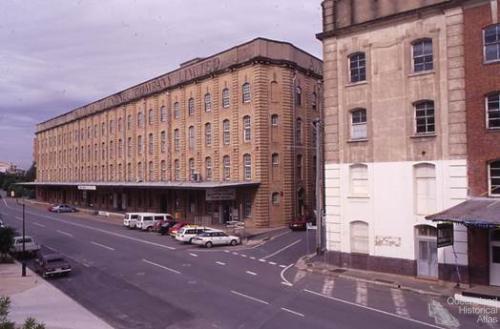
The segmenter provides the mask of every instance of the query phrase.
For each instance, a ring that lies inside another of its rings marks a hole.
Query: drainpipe
[[[296,128],[297,130],[296,123],[296,70],[293,71],[292,88],[292,135],[293,139],[292,144],[292,170],[293,186],[292,190],[293,196],[293,216],[292,221],[297,215],[297,186],[298,186],[296,174],[296,149],[297,145],[296,136]]]

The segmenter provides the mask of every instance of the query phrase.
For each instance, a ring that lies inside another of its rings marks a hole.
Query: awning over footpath
[[[220,182],[212,181],[196,182],[176,181],[154,182],[38,182],[17,183],[21,185],[33,187],[76,187],[79,189],[89,189],[87,187],[93,187],[93,189],[101,187],[106,188],[114,187],[119,188],[156,188],[179,189],[202,189],[225,188],[252,187],[256,187],[261,183],[256,181],[230,181]]]
[[[469,227],[488,228],[500,228],[500,198],[481,198],[472,198],[441,212],[431,215],[425,217],[427,220],[459,223]]]

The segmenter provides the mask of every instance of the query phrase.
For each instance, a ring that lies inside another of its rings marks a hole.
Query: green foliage
[[[13,244],[13,240],[15,235],[15,232],[13,228],[9,227],[2,227],[4,228],[0,228],[0,262],[5,260],[7,258],[8,254],[9,251]]]
[[[16,183],[29,182],[33,182],[36,178],[36,163],[33,163],[31,167],[26,171],[24,175],[9,173],[0,173],[0,189],[5,190],[10,197],[12,191],[14,191],[16,197],[23,197],[34,198],[35,196],[34,190],[20,185],[15,185]]]
[[[8,317],[10,305],[10,298],[6,296],[0,296],[0,329],[17,329],[14,322],[8,321]],[[27,318],[22,326],[17,328],[18,329],[44,329],[46,328],[44,324],[38,322],[32,317]]]
[[[39,323],[33,318],[30,317],[26,319],[25,322],[21,328],[22,329],[45,329],[45,325],[43,323]]]

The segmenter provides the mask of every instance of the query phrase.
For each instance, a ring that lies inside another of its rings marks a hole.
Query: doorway
[[[437,245],[437,229],[431,226],[425,225],[415,226],[415,241],[416,249],[417,271],[417,276],[422,277],[436,279],[438,278],[438,268]]]
[[[500,286],[500,229],[491,230],[490,235],[490,266],[489,264],[490,272],[490,285]]]

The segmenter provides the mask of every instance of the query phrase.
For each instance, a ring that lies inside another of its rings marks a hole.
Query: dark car
[[[35,270],[45,278],[47,277],[61,275],[67,275],[71,270],[71,266],[65,259],[62,255],[54,253],[49,254],[40,254],[37,258],[35,264]]]
[[[161,224],[158,231],[161,235],[165,235],[168,234],[170,228],[174,226],[177,222],[173,220],[169,220],[171,221],[167,221]]]
[[[66,204],[57,204],[57,205],[50,206],[48,210],[52,212],[61,213],[75,212],[79,211],[74,207]]]
[[[155,222],[153,226],[153,231],[158,232],[159,232],[162,225],[168,222],[170,222],[174,221],[173,216],[167,213],[166,215],[166,219],[163,219],[155,220]]]
[[[289,227],[292,231],[305,231],[307,228],[307,220],[306,216],[299,216],[290,222]]]

